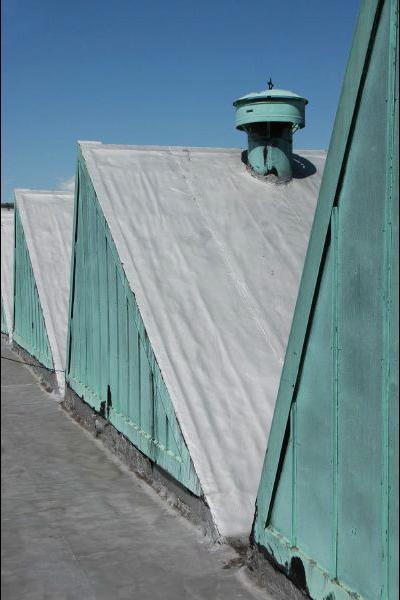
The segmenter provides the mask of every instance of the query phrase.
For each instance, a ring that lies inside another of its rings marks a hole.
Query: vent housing
[[[305,106],[308,100],[290,91],[278,89],[273,89],[270,81],[268,90],[249,94],[236,100],[233,104],[236,110],[235,124],[237,129],[247,132],[248,142],[247,161],[249,166],[256,175],[263,177],[274,175],[279,181],[286,182],[292,178],[292,141],[293,133],[305,126]]]

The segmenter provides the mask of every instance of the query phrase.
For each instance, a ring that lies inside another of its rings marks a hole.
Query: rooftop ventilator
[[[233,104],[236,110],[235,128],[247,132],[248,138],[247,163],[252,172],[261,177],[274,176],[278,181],[285,182],[290,181],[292,177],[292,143],[293,133],[305,126],[305,106],[309,101],[290,91],[278,89],[274,89],[271,79],[266,90],[248,94],[236,100]]]

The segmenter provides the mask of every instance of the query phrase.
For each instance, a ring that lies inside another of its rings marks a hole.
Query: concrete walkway
[[[4,600],[181,600],[268,600],[267,594],[253,584],[236,554],[229,548],[212,546],[192,525],[174,511],[148,486],[132,474],[105,450],[103,446],[68,417],[53,397],[42,390],[28,369],[17,362],[18,358],[2,340],[1,352],[2,462],[2,592]]]

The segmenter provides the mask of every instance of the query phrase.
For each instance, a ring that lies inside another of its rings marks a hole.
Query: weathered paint
[[[8,326],[6,321],[2,296],[1,299],[1,332],[4,333],[8,333]]]
[[[394,0],[367,0],[362,4],[329,151],[291,332],[258,495],[253,537],[313,599],[338,599],[353,597],[396,600],[398,596],[398,346],[398,145],[398,83],[397,79],[398,41],[398,3]]]
[[[201,488],[175,415],[167,390],[153,352],[132,291],[129,286],[109,229],[96,197],[83,157],[79,154],[78,162],[74,220],[74,243],[72,257],[70,308],[66,379],[72,389],[97,411],[101,413],[139,449],[196,495],[201,495]]]
[[[41,305],[25,238],[24,231],[17,206],[14,213],[15,238],[14,261],[14,308],[13,337],[14,341],[27,351],[48,369],[53,369],[53,362],[46,329]]]

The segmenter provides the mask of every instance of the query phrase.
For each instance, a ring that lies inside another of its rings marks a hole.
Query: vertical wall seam
[[[141,349],[140,334],[138,330],[137,339],[137,349],[138,367],[137,366],[138,379],[138,423],[141,428],[142,426],[142,413],[141,390]]]
[[[115,383],[116,389],[112,391],[116,397],[119,398],[120,387],[119,385],[120,369],[119,365],[120,361],[119,352],[119,339],[120,335],[119,328],[119,304],[118,281],[118,271],[115,263],[113,266],[113,277],[114,279],[113,284],[115,287],[116,311],[115,324],[116,329],[115,333],[116,341],[115,339],[117,358],[117,363],[116,367],[117,371],[115,379]]]
[[[110,322],[109,309],[110,305],[109,292],[110,287],[109,274],[109,250],[107,236],[105,236],[105,245],[106,261],[105,259],[106,267],[106,289],[107,299],[106,297],[107,305],[107,385],[109,385],[111,380],[110,377],[111,372],[110,359]]]
[[[13,218],[14,222],[14,249],[13,272],[13,310],[12,327],[12,331],[14,334],[15,322],[15,311],[16,305],[15,300],[16,296],[16,292],[15,288],[16,284],[16,207],[15,205]]]
[[[337,579],[338,553],[338,488],[339,466],[338,414],[339,408],[338,386],[339,366],[338,327],[338,221],[338,209],[335,205],[332,210],[331,225],[331,235],[333,267],[332,280],[332,332],[333,336],[332,343],[332,397],[333,429],[332,433],[333,437],[333,490],[333,520],[332,543],[332,560],[331,575],[333,579]]]
[[[82,262],[81,266],[83,275],[82,280],[83,310],[81,310],[83,324],[84,346],[84,381],[87,382],[87,343],[87,305],[86,282],[86,253],[87,255],[86,244],[87,227],[86,218],[86,206],[82,198],[81,205],[81,212],[82,210],[81,218],[83,235],[81,252],[82,254]],[[86,189],[86,183],[82,177],[84,183]]]
[[[125,298],[126,327],[127,353],[127,376],[126,374],[127,382],[126,396],[127,408],[126,412],[128,418],[131,419],[131,410],[130,412],[131,403],[130,398],[131,400],[130,393],[131,386],[130,379],[130,361],[131,359],[130,355],[131,351],[130,346],[129,323],[129,307],[128,298]]]
[[[292,403],[291,416],[292,448],[292,524],[291,539],[292,547],[297,547],[297,400]]]

